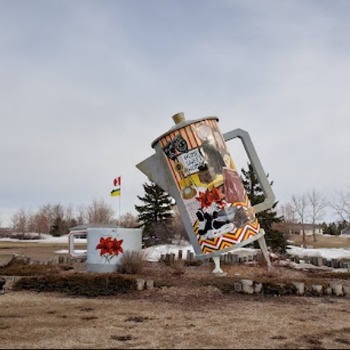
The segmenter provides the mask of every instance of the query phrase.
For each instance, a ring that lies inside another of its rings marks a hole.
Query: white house
[[[323,235],[323,230],[321,226],[322,225],[314,224],[316,225],[310,224],[306,224],[306,223],[302,225],[303,224],[297,223],[299,224],[290,224],[289,231],[290,234],[296,234],[303,235],[303,230],[304,228],[305,235],[308,236],[312,236],[313,234],[313,229],[315,226],[315,234],[318,235]]]
[[[342,230],[341,231],[340,237],[341,236],[350,236],[350,227],[346,228]]]

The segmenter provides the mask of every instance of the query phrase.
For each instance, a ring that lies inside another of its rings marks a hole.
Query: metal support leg
[[[220,256],[216,256],[212,258],[214,262],[215,266],[215,268],[212,272],[216,274],[218,274],[219,272],[219,274],[223,273],[223,271],[220,267]]]
[[[263,235],[262,237],[258,239],[258,242],[264,256],[267,263],[267,267],[268,271],[270,271],[272,267],[266,243],[265,238]]]

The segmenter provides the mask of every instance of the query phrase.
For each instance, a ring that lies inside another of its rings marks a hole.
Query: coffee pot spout
[[[164,162],[162,155],[158,153],[154,154],[136,165],[137,168],[147,176],[149,180],[153,182],[170,194],[173,192],[172,185],[169,180],[171,175],[167,169],[166,164],[163,164]]]

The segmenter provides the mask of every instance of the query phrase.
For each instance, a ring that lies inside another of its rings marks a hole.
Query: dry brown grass
[[[146,263],[141,273],[133,277],[154,280],[156,288],[110,296],[100,295],[94,297],[72,296],[56,292],[8,291],[0,296],[0,349],[97,349],[120,348],[196,349],[201,348],[254,349],[258,348],[275,349],[315,348],[320,349],[348,349],[350,345],[350,315],[349,298],[245,295],[232,292],[232,282],[247,279],[270,281],[311,280],[333,281],[338,276],[310,275],[305,272],[275,266],[272,271],[267,271],[265,266],[236,265],[222,267],[228,276],[218,278],[212,274],[213,264],[198,266],[178,266],[185,273],[174,273],[174,266],[157,263]],[[55,255],[54,251],[67,248],[65,245],[37,244],[7,244],[4,250],[0,242],[0,259],[15,252],[40,260],[50,259]],[[96,280],[90,272],[87,278],[86,265],[77,261],[72,271],[62,271],[55,276],[75,275],[84,276],[80,281],[88,291],[96,283],[107,289],[102,273]],[[46,284],[50,286],[51,280],[46,280]]]
[[[60,255],[54,252],[58,251],[63,249],[68,250],[68,244],[60,243],[42,243],[27,241],[16,242],[6,241],[0,241],[0,265],[2,264],[12,257],[13,254],[29,257],[35,260],[42,261],[47,261]],[[86,249],[86,244],[75,243],[75,249]]]
[[[122,256],[120,260],[119,272],[129,274],[140,274],[142,271],[145,265],[144,254],[142,251],[125,251]]]
[[[170,264],[170,265],[173,270],[173,272],[172,273],[177,276],[180,276],[184,274],[185,272],[185,261],[181,259],[174,259]]]
[[[350,248],[350,237],[332,236],[316,236],[316,242],[314,242],[313,236],[306,236],[306,246],[312,247],[315,248]],[[300,246],[301,246],[303,242],[303,238],[302,235],[291,235],[287,238],[292,241],[293,241],[295,245]]]
[[[215,348],[236,349],[311,349],[348,349],[350,344],[349,301],[341,298],[282,297],[278,298],[224,294],[212,286],[199,288],[194,285],[173,287],[166,287],[110,297],[98,297],[94,298],[70,297],[54,293],[13,292],[0,295],[1,310],[0,325],[0,349],[137,349],[211,349]]]

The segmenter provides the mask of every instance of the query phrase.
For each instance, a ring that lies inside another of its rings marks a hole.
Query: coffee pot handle
[[[249,159],[252,165],[265,196],[265,200],[261,203],[257,204],[253,206],[254,212],[257,213],[271,208],[275,201],[275,196],[265,173],[262,166],[254,146],[248,133],[241,129],[236,129],[229,132],[223,134],[224,139],[226,142],[237,137],[241,140],[246,151]]]

